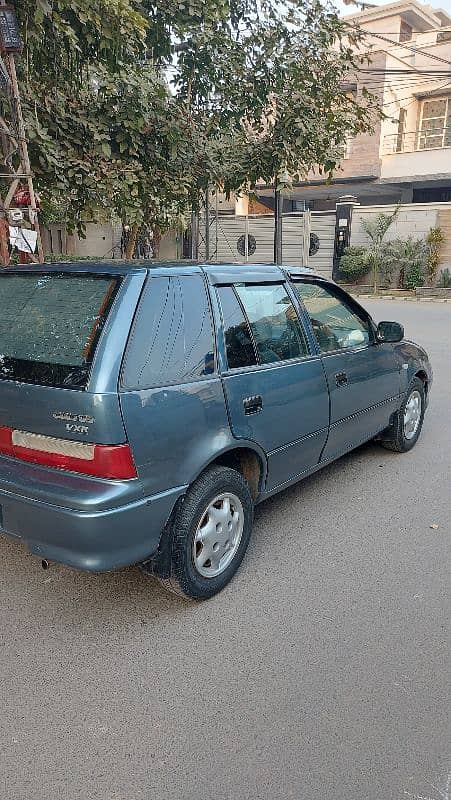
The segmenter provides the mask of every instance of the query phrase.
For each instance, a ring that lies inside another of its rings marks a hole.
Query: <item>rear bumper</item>
[[[186,491],[186,487],[177,487],[163,493],[114,508],[97,511],[84,511],[63,507],[0,490],[0,533],[20,538],[31,552],[43,559],[59,562],[81,570],[96,572],[108,571],[138,563],[153,555],[158,548],[162,531],[169,518],[177,500]]]

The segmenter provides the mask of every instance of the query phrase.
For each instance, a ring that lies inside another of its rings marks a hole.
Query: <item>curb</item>
[[[351,294],[352,297],[357,300],[393,300],[403,302],[423,303],[427,302],[430,303],[438,303],[445,304],[449,302],[451,305],[451,299],[446,298],[426,297],[419,298],[417,297],[405,297],[407,296],[398,297],[391,295],[358,294]]]

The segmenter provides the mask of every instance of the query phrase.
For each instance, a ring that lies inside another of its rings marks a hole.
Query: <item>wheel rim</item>
[[[240,545],[244,527],[244,510],[241,502],[237,496],[228,492],[217,495],[209,504],[202,515],[193,540],[193,548],[192,552],[194,565],[199,574],[207,578],[213,578],[223,573],[232,561]]]
[[[420,423],[422,411],[422,398],[420,392],[415,389],[411,394],[406,404],[403,423],[404,425],[404,435],[407,440],[411,440],[417,433]]]

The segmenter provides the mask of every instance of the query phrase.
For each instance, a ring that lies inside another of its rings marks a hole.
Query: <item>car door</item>
[[[235,437],[256,441],[268,456],[268,473],[267,486],[269,490],[293,480],[318,462],[328,434],[329,414],[329,397],[321,359],[310,351],[302,324],[282,280],[278,283],[221,285],[216,288],[221,311],[226,362],[223,372],[223,382],[231,427]]]
[[[321,280],[295,280],[292,285],[307,313],[320,351],[330,394],[330,431],[322,460],[329,460],[366,441],[389,425],[393,414],[400,405],[400,375],[401,363],[392,345],[377,342],[373,323],[368,314],[350,297],[338,287]]]

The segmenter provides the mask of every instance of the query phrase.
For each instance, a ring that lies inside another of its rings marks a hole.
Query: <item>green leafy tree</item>
[[[391,214],[380,213],[373,217],[362,220],[362,226],[369,240],[368,256],[373,274],[373,281],[374,293],[377,293],[380,278],[384,271],[386,264],[386,255],[384,249],[384,238],[399,213],[399,206],[397,206]]]
[[[272,0],[168,0],[159,2],[124,0],[14,0],[25,43],[24,55],[18,60],[31,158],[40,194],[50,207],[60,206],[70,226],[80,225],[100,212],[115,212],[133,231],[130,248],[140,223],[162,231],[173,220],[181,220],[208,184],[216,184],[228,192],[251,189],[260,178],[282,188],[317,166],[329,178],[339,163],[346,137],[371,129],[375,105],[374,97],[363,91],[357,101],[341,85],[359,69],[364,57],[358,54],[358,34],[352,32],[330,7],[315,0],[287,0],[282,5]]]
[[[428,247],[427,270],[427,277],[430,285],[432,286],[436,283],[438,267],[439,267],[441,250],[446,239],[444,232],[440,227],[431,227],[426,236],[426,242]]]

